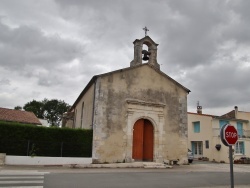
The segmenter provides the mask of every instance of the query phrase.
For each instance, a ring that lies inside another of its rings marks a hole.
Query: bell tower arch
[[[137,39],[133,42],[134,46],[134,59],[131,61],[130,66],[130,67],[134,66],[141,65],[143,60],[148,60],[148,63],[158,69],[160,69],[160,66],[157,61],[157,48],[158,44],[153,41],[149,36],[145,36],[145,37],[141,39]],[[147,45],[148,47],[148,51],[142,49],[143,44]],[[144,55],[143,59],[142,56],[142,55]]]

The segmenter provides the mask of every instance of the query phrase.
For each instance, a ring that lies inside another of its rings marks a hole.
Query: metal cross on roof
[[[147,36],[147,31],[149,31],[147,27],[145,26],[146,27],[142,29],[145,31],[145,36]]]

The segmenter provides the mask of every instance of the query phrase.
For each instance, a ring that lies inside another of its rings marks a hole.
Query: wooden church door
[[[133,133],[133,143],[132,158],[138,161],[153,161],[153,127],[152,123],[148,120],[144,119],[140,119],[135,123]]]

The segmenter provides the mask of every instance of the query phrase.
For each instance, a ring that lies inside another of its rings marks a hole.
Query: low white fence
[[[5,165],[61,165],[80,164],[91,164],[92,162],[92,158],[83,158],[65,157],[39,157],[21,156],[14,156],[6,155],[5,160]]]

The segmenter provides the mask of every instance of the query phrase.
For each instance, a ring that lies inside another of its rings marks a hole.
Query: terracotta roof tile
[[[197,115],[204,116],[217,117],[219,116],[207,114],[201,114],[190,112],[187,113],[190,114]]]
[[[33,112],[23,111],[19,110],[15,110],[11,109],[3,108],[0,107],[0,120],[3,121],[17,122],[22,123],[33,124],[37,125],[41,125],[41,123],[38,119]]]
[[[231,119],[235,119],[235,110],[233,110],[221,116],[220,117],[220,118]]]

